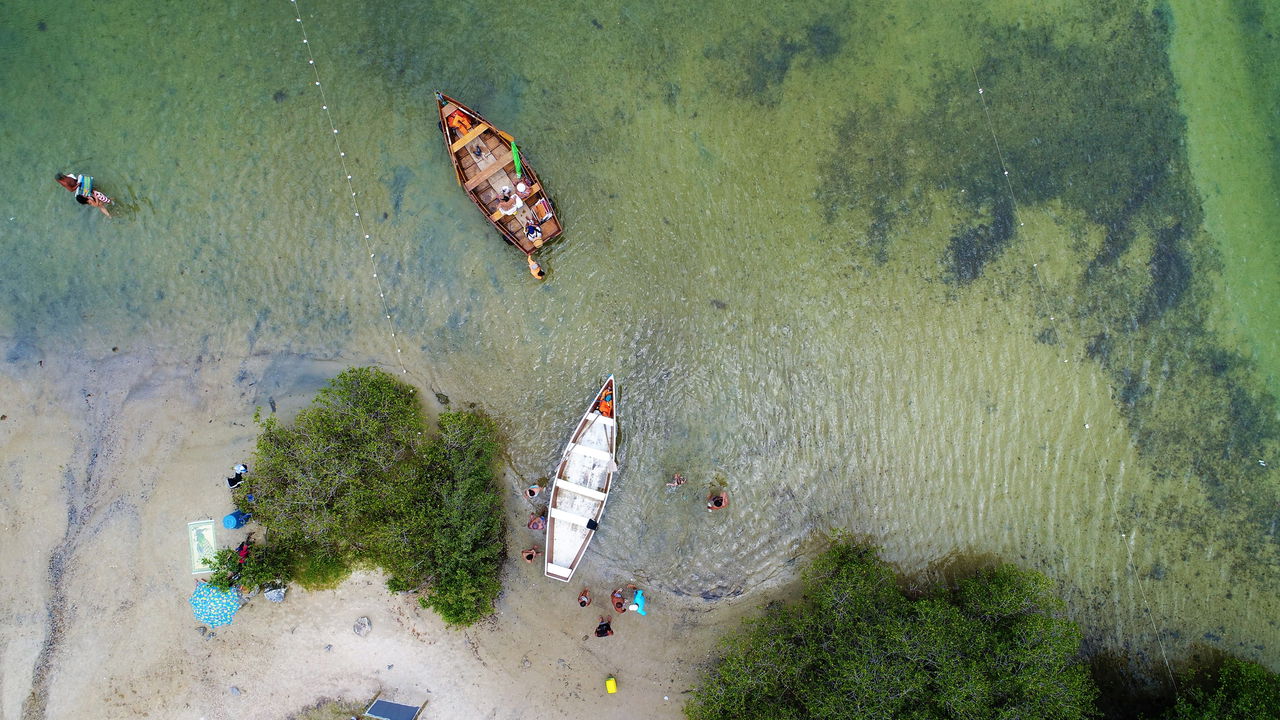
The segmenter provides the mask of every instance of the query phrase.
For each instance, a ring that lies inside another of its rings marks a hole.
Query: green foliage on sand
[[[899,588],[892,570],[868,548],[841,542],[817,560],[807,575],[804,600],[794,607],[775,607],[726,642],[724,656],[711,668],[684,711],[692,720],[771,718],[910,718],[914,720],[961,718],[1034,718],[1048,720],[1092,717],[1096,690],[1080,654],[1081,633],[1077,625],[1056,616],[1063,607],[1047,577],[1006,565],[980,573],[952,590],[940,589],[922,599],[910,600]]]
[[[338,375],[289,426],[272,417],[261,420],[253,475],[237,494],[239,505],[269,529],[272,542],[294,557],[292,577],[322,586],[341,579],[352,564],[367,563],[380,567],[389,575],[388,588],[394,591],[424,590],[424,605],[433,608],[451,625],[468,625],[490,613],[501,586],[497,578],[502,552],[501,514],[494,483],[494,462],[499,449],[495,425],[485,416],[464,412],[442,414],[439,437],[430,437],[413,389],[375,368],[352,368]],[[256,496],[252,506],[245,502],[247,492]]]
[[[1280,718],[1280,677],[1255,663],[1229,658],[1222,666],[1213,682],[1206,688],[1194,688],[1178,698],[1176,706],[1163,716],[1165,720],[1263,720]]]
[[[204,564],[212,570],[208,582],[215,587],[225,590],[234,585],[252,589],[267,588],[282,584],[291,576],[293,559],[286,547],[278,545],[265,546],[254,542],[250,539],[248,543],[248,554],[243,563],[235,549],[223,548],[217,551],[212,559],[204,559]]]

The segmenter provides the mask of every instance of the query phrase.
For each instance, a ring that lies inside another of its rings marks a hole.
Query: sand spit
[[[358,572],[336,590],[309,592],[292,587],[284,605],[254,599],[229,626],[202,634],[186,601],[195,583],[187,568],[186,523],[220,516],[230,509],[223,478],[230,465],[248,454],[254,441],[253,408],[274,402],[286,416],[308,401],[320,383],[350,363],[292,358],[200,358],[188,364],[159,364],[145,354],[114,355],[101,359],[46,356],[28,344],[0,342],[8,362],[1,365],[0,449],[6,482],[0,525],[0,597],[5,631],[0,638],[0,713],[4,718],[125,717],[208,718],[283,718],[323,698],[366,699],[378,693],[410,702],[429,700],[425,718],[675,718],[717,631],[756,605],[751,601],[708,603],[653,595],[648,618],[628,613],[614,621],[615,637],[591,637],[598,613],[606,611],[609,588],[631,578],[584,576],[598,600],[585,610],[574,602],[578,589],[542,578],[540,565],[508,564],[498,614],[473,629],[452,631],[408,597],[388,595],[377,572]],[[529,543],[515,477],[508,507],[511,553]],[[363,638],[351,628],[361,615],[370,618],[374,630]],[[218,524],[219,544],[235,544],[244,532],[223,530]],[[613,673],[619,678],[619,694],[606,696],[603,679]]]

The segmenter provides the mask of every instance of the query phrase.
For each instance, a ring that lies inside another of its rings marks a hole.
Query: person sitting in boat
[[[522,199],[529,197],[532,192],[532,188],[524,179],[517,179],[515,187],[515,194]]]
[[[515,215],[523,205],[522,201],[518,196],[513,195],[510,187],[505,186],[500,189],[501,195],[497,206],[499,211],[508,216]]]
[[[460,110],[455,110],[448,116],[446,121],[449,127],[453,128],[458,132],[459,136],[465,136],[472,128],[471,118]]]
[[[613,401],[612,393],[608,393],[598,404],[598,410],[603,417],[612,417],[612,399]]]
[[[727,491],[722,489],[718,494],[713,490],[707,499],[707,507],[709,511],[722,509],[728,507],[729,499]]]
[[[530,242],[534,242],[542,238],[542,233],[538,225],[529,222],[525,227],[526,236]]]
[[[55,178],[57,182],[69,191],[74,193],[76,201],[99,209],[105,216],[112,217],[106,207],[113,202],[110,198],[103,193],[93,188],[93,178],[89,176],[58,173]]]

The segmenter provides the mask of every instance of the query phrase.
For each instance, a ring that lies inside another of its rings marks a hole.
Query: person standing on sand
[[[591,604],[591,596],[588,588],[584,588],[580,593],[577,599],[579,606],[585,608]]]
[[[522,551],[521,555],[526,563],[532,564],[536,557],[542,554],[535,546]]]
[[[527,528],[534,530],[538,530],[536,531],[544,530],[546,526],[546,519],[544,515],[540,515],[537,513],[531,513]]]
[[[643,591],[633,584],[628,584],[627,587],[633,591],[633,601],[628,607],[629,610],[634,611],[643,616],[647,615],[645,608],[646,602]]]
[[[627,604],[625,601],[621,587],[614,589],[611,595],[612,604],[617,613],[621,613],[626,612]]]
[[[600,616],[599,623],[595,631],[595,637],[602,638],[610,636],[614,634],[611,628],[611,622],[606,616]]]

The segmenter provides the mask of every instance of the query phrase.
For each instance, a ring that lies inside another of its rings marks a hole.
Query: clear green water
[[[1095,648],[1154,665],[1162,647],[1175,662],[1199,643],[1277,664],[1276,401],[1264,392],[1276,345],[1218,324],[1246,301],[1226,290],[1236,249],[1213,223],[1234,209],[1202,207],[1202,173],[1183,148],[1202,108],[1175,90],[1168,8],[1120,2],[1104,12],[1070,3],[994,2],[942,11],[911,2],[804,6],[759,2],[602,9],[585,4],[300,3],[371,235],[373,265],[365,250],[289,1],[244,5],[10,3],[0,26],[0,146],[5,214],[0,219],[0,327],[7,362],[27,362],[38,353],[146,353],[163,363],[254,354],[313,355],[407,367],[411,380],[487,409],[503,422],[514,470],[528,479],[549,473],[571,425],[604,373],[618,375],[624,438],[621,476],[584,573],[594,583],[633,575],[664,591],[709,597],[752,592],[787,577],[822,533],[839,528],[874,540],[906,571],[927,580],[954,564],[994,557],[1041,569],[1058,580]],[[514,135],[555,197],[569,231],[542,255],[551,277],[538,285],[457,190],[433,121],[433,90],[457,95]],[[121,205],[114,221],[77,206],[51,179],[60,168],[91,173]],[[710,482],[728,483],[732,509],[709,516],[701,495]],[[380,274],[403,353],[396,353],[371,274]],[[1274,64],[1277,46],[1259,40],[1248,52]],[[677,470],[691,482],[676,492],[662,485]],[[1264,312],[1242,325],[1275,331]],[[1274,237],[1245,239],[1274,254]]]

